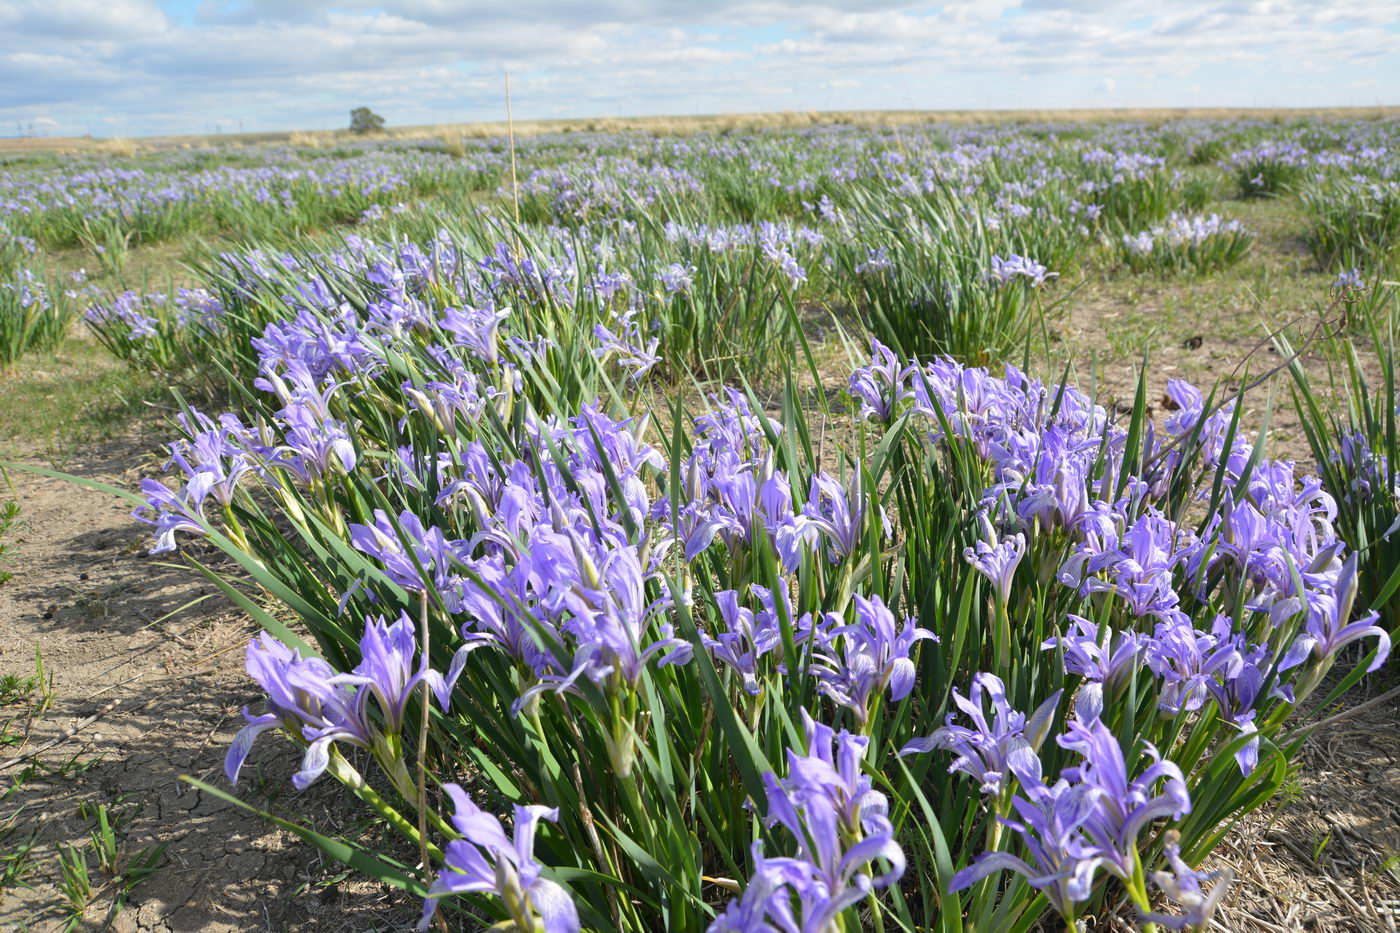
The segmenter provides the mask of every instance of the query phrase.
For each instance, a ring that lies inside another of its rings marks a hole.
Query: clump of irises
[[[1187,216],[1173,213],[1161,224],[1134,234],[1122,233],[1120,254],[1125,264],[1135,271],[1147,271],[1198,274],[1213,272],[1235,264],[1243,258],[1252,243],[1253,235],[1237,220],[1224,220],[1215,214]]]
[[[1045,904],[1068,921],[1118,909],[1175,929],[1205,925],[1229,879],[1196,871],[1216,825],[1264,797],[1244,792],[1278,779],[1286,717],[1318,690],[1349,645],[1360,644],[1373,671],[1389,654],[1389,634],[1356,605],[1358,562],[1330,527],[1331,498],[1290,463],[1263,458],[1232,428],[1234,411],[1180,382],[1168,387],[1178,405],[1162,430],[1141,433],[1143,475],[1123,475],[1129,432],[1072,387],[1044,385],[1009,367],[1004,378],[948,360],[903,361],[879,343],[850,384],[869,431],[916,423],[910,442],[981,463],[962,535],[960,625],[938,630],[909,591],[891,590],[870,559],[890,560],[902,519],[878,492],[880,463],[849,460],[844,480],[784,454],[786,426],[733,390],[692,423],[676,463],[645,422],[589,404],[570,416],[535,416],[508,380],[458,408],[448,382],[400,384],[372,360],[325,361],[320,343],[263,342],[265,411],[252,422],[188,412],[169,465],[184,480],[175,490],[149,479],[142,510],[166,550],[185,532],[215,536],[247,555],[273,548],[257,498],[283,502],[300,533],[340,555],[318,572],[338,574],[317,629],[328,636],[368,607],[358,644],[328,643],[338,664],[265,634],[249,645],[248,670],[268,696],[229,750],[228,773],[235,780],[258,734],[280,729],[302,748],[297,788],[329,772],[438,857],[423,922],[456,901],[519,930],[630,927],[670,914],[681,928],[847,930],[872,921],[902,925],[908,899],[890,899],[908,864],[908,833],[927,833],[963,788],[972,795],[937,881],[937,909],[1011,917]],[[375,464],[365,405],[389,390],[405,398],[390,459]],[[347,522],[338,504],[360,479],[405,492]],[[655,812],[685,797],[704,847],[682,850]],[[453,386],[499,368],[490,336],[462,345]],[[988,639],[972,649],[985,668],[937,670],[939,653],[965,644],[971,618]],[[459,784],[469,777],[514,805],[514,837]],[[1219,506],[1193,525],[1173,496],[1208,497],[1220,477]],[[431,766],[453,813],[438,815],[416,773]],[[535,856],[537,828],[549,824],[549,857]],[[1201,781],[1231,790],[1197,802]],[[626,906],[621,885],[653,892]],[[1035,682],[1008,675],[1025,664],[1041,672]],[[473,731],[501,747],[459,745]],[[1041,902],[1002,880],[1019,874]],[[659,856],[672,866],[664,876],[643,868]],[[618,780],[605,789],[584,773]]]

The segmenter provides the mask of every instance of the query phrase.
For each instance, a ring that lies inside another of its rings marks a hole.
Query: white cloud
[[[397,124],[496,118],[502,106],[500,73],[511,69],[517,116],[596,115],[823,107],[1070,107],[1084,105],[1087,87],[1114,94],[1115,103],[1136,105],[1290,103],[1301,105],[1372,103],[1376,87],[1400,89],[1399,8],[1392,0],[1282,0],[1158,3],[1139,0],[952,0],[933,10],[882,0],[831,0],[816,4],[784,0],[713,0],[702,7],[685,0],[489,0],[469,5],[440,0],[385,3],[374,0],[207,0],[192,17],[173,17],[150,0],[13,0],[0,3],[0,121],[30,120],[40,112],[73,129],[110,120],[126,133],[204,131],[217,122],[261,129],[343,125],[350,107],[367,103]]]

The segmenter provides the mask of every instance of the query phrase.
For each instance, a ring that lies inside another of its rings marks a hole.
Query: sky
[[[368,105],[394,126],[504,119],[503,73],[510,71],[515,119],[858,109],[1018,109],[1206,106],[1299,107],[1400,104],[1400,0],[1254,0],[1250,3],[1164,0],[960,0],[921,7],[882,0],[703,0],[408,0],[402,3],[296,0],[0,0],[0,134],[118,136],[344,128],[351,108]]]

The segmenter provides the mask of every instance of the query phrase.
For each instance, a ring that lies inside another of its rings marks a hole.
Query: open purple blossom
[[[359,690],[366,678],[337,673],[327,662],[315,657],[303,658],[266,632],[248,644],[245,669],[266,693],[268,712],[256,717],[244,709],[246,724],[233,741],[226,755],[225,772],[231,783],[236,783],[241,767],[258,734],[278,726],[307,744],[300,769],[291,779],[296,789],[304,789],[325,771],[329,764],[331,744],[338,741],[369,749],[373,741],[373,728],[366,718]]]
[[[397,735],[402,727],[406,708],[420,683],[426,682],[444,712],[450,708],[452,691],[463,669],[468,653],[475,645],[469,644],[457,650],[446,676],[430,668],[428,658],[418,653],[414,623],[402,612],[399,619],[390,626],[380,617],[367,619],[364,634],[360,642],[361,660],[353,672],[365,680],[364,685],[377,702],[383,716],[385,733]],[[413,662],[415,654],[419,654],[419,662],[416,668]]]
[[[959,891],[984,878],[1005,870],[1022,874],[1032,887],[1042,891],[1061,916],[1072,922],[1079,904],[1090,899],[1100,867],[1125,880],[1134,876],[1138,835],[1157,818],[1178,818],[1191,810],[1182,773],[1170,762],[1161,760],[1150,745],[1145,749],[1154,761],[1142,774],[1130,779],[1119,742],[1100,720],[1091,723],[1071,722],[1069,732],[1057,740],[1059,744],[1082,755],[1081,765],[1066,769],[1059,780],[1047,787],[1034,774],[1025,774],[1021,781],[1024,795],[1013,796],[1011,803],[1019,820],[1000,820],[1016,834],[1030,856],[1029,861],[1005,851],[986,851],[951,879],[950,890]]]
[[[903,399],[912,396],[912,391],[906,387],[907,372],[893,352],[877,340],[872,338],[872,360],[869,366],[857,369],[849,379],[849,392],[861,401],[861,417],[886,424],[890,423],[899,404]]]
[[[153,526],[156,535],[149,553],[156,554],[172,551],[177,547],[175,536],[177,532],[205,534],[204,502],[217,480],[213,474],[201,471],[196,473],[187,483],[173,491],[153,478],[144,478],[141,483],[141,491],[146,501],[131,513],[136,520]]]
[[[514,806],[513,834],[508,837],[499,819],[478,807],[458,784],[448,783],[442,787],[455,808],[450,821],[463,838],[450,841],[444,849],[444,867],[429,889],[418,930],[427,930],[442,898],[459,894],[493,894],[503,902],[517,933],[579,933],[580,923],[572,897],[563,886],[543,876],[543,867],[534,855],[534,841],[540,820],[558,821],[558,809],[538,805]]]
[[[685,542],[687,554],[698,554],[714,535],[734,553],[747,553],[755,544],[755,535],[768,539],[785,571],[794,571],[819,535],[807,517],[794,511],[791,483],[785,473],[774,469],[773,454],[759,422],[742,394],[730,389],[731,404],[697,420],[697,444],[684,465],[685,495],[683,506],[697,506],[682,513],[686,524],[671,523],[672,533]],[[663,519],[672,517],[670,502],[659,502],[654,513]]]
[[[1102,865],[1122,880],[1133,876],[1138,836],[1155,820],[1163,818],[1179,819],[1191,811],[1191,803],[1183,775],[1175,764],[1162,758],[1149,742],[1144,750],[1153,762],[1138,776],[1130,777],[1123,750],[1118,740],[1100,719],[1088,723],[1070,721],[1067,732],[1056,739],[1059,745],[1080,755],[1083,762],[1064,771],[1062,777],[1075,786],[1092,789],[1092,808],[1080,823],[1103,860]]]
[[[457,344],[467,348],[489,365],[495,365],[499,360],[499,349],[498,332],[501,324],[509,315],[509,310],[480,309],[468,306],[463,308],[447,308],[440,326],[454,336]]]
[[[1088,568],[1090,572],[1102,574],[1102,578],[1090,577],[1083,585],[1088,592],[1111,591],[1121,597],[1135,616],[1152,616],[1168,621],[1184,621],[1185,615],[1179,608],[1180,598],[1175,588],[1173,570],[1195,552],[1197,545],[1193,536],[1186,534],[1173,522],[1150,507],[1133,521],[1118,538],[1117,546],[1091,559]]]
[[[268,728],[280,727],[307,744],[301,771],[292,778],[297,789],[304,789],[329,766],[331,743],[344,742],[371,750],[402,795],[409,796],[414,792],[401,755],[400,734],[407,705],[425,681],[441,707],[448,710],[453,689],[473,645],[469,643],[457,651],[446,676],[430,668],[427,659],[419,655],[412,621],[403,615],[391,626],[381,618],[369,618],[360,644],[361,660],[350,674],[339,674],[321,658],[303,658],[265,632],[248,644],[246,670],[267,694],[268,713],[255,717],[243,711],[248,724],[238,734],[226,755],[226,774],[233,784],[256,737]],[[378,722],[371,716],[367,704],[372,698],[379,710]]]
[[[1173,715],[1199,710],[1209,696],[1209,684],[1221,678],[1228,680],[1239,674],[1244,662],[1235,639],[1219,637],[1220,633],[1204,633],[1183,622],[1164,622],[1159,624],[1147,645],[1146,656],[1148,666],[1162,681],[1158,708]]]
[[[734,669],[740,676],[744,691],[750,695],[757,695],[760,691],[757,675],[758,662],[765,655],[782,649],[782,636],[779,619],[774,612],[762,611],[758,613],[739,605],[737,593],[732,590],[715,593],[714,600],[725,628],[711,636],[702,631],[700,635],[702,642],[713,657]]]
[[[313,406],[297,400],[279,413],[285,443],[278,451],[277,463],[288,468],[304,483],[311,483],[336,467],[347,473],[353,471],[358,459],[354,444],[345,426],[336,419],[322,417]]]
[[[1176,409],[1165,420],[1165,429],[1173,436],[1180,436],[1190,432],[1202,416],[1204,407],[1204,400],[1199,390],[1194,386],[1182,380],[1168,379],[1166,394]]]
[[[1095,876],[1104,858],[1083,833],[1083,825],[1093,814],[1097,793],[1091,788],[1062,780],[1049,787],[1040,786],[1030,799],[1017,795],[1011,800],[1018,819],[1002,819],[1001,823],[1013,831],[1026,848],[1030,861],[1004,851],[987,851],[976,857],[972,863],[955,874],[948,885],[951,892],[960,891],[991,875],[1008,870],[1022,875],[1032,887],[1043,892],[1052,906],[1068,921],[1076,915],[1076,905],[1088,901],[1093,892]]]
[[[1331,285],[1331,291],[1360,290],[1366,287],[1365,278],[1358,267],[1340,271]]]
[[[869,503],[864,488],[860,463],[852,467],[848,484],[844,487],[824,472],[812,476],[808,501],[801,512],[808,525],[824,538],[831,561],[836,562],[857,553],[867,532]],[[877,505],[878,515],[883,533],[887,538],[893,531],[884,509]]]
[[[460,586],[452,572],[453,563],[462,559],[463,549],[460,543],[448,541],[439,528],[425,527],[418,516],[406,510],[398,516],[397,527],[383,510],[375,509],[373,525],[349,524],[351,544],[358,550],[380,561],[387,576],[395,583],[412,592],[422,592],[430,585],[445,599],[449,611],[458,611]]]
[[[577,639],[579,646],[574,663],[587,665],[589,676],[598,681],[614,673],[629,685],[636,685],[644,665],[655,656],[659,665],[688,662],[693,648],[689,642],[675,636],[664,614],[672,603],[668,594],[649,601],[645,591],[646,574],[635,546],[622,544],[601,554],[588,555],[575,535],[568,540],[586,569],[567,589],[560,587],[560,596],[572,617],[560,628]],[[558,547],[557,538],[549,546]]]
[[[1261,645],[1251,650],[1241,650],[1241,663],[1221,677],[1208,679],[1205,684],[1217,704],[1222,718],[1242,734],[1251,737],[1234,754],[1243,775],[1249,775],[1258,764],[1260,743],[1255,722],[1256,708],[1269,662],[1267,646]],[[1289,698],[1289,687],[1275,686],[1274,694]],[[1239,644],[1243,645],[1243,635],[1230,636]],[[1217,627],[1224,627],[1222,619],[1217,621]]]
[[[1367,670],[1374,673],[1389,656],[1391,646],[1389,634],[1375,623],[1380,614],[1373,611],[1364,614],[1356,621],[1350,621],[1357,590],[1358,556],[1354,551],[1347,559],[1333,591],[1309,593],[1305,629],[1299,634],[1279,664],[1279,670],[1287,670],[1304,662],[1310,655],[1321,665],[1327,665],[1344,646],[1363,638],[1374,637],[1378,640],[1375,655]]]
[[[1048,638],[1041,646],[1047,650],[1058,648],[1064,652],[1064,665],[1067,672],[1101,684],[1110,690],[1119,687],[1142,665],[1147,638],[1139,633],[1108,630],[1101,638],[1098,626],[1092,621],[1070,613],[1071,629],[1065,636]]]
[[[926,737],[910,741],[900,752],[901,756],[926,753],[938,748],[952,751],[957,756],[947,770],[969,774],[985,794],[996,797],[1007,788],[1012,777],[1033,781],[1040,780],[1041,768],[1037,753],[1047,736],[1061,696],[1060,690],[1041,703],[1029,718],[1012,708],[1005,695],[1005,687],[1000,678],[987,672],[973,675],[969,697],[964,697],[955,689],[952,693],[953,702],[971,723],[971,728],[958,724],[953,713],[948,714],[945,725]],[[986,705],[989,701],[993,712],[989,720]]]
[[[656,335],[648,338],[643,335],[641,325],[635,316],[635,311],[630,310],[614,316],[613,327],[608,327],[601,323],[595,325],[594,338],[599,343],[592,353],[599,359],[614,357],[626,371],[628,380],[634,383],[638,382],[662,360],[657,351],[660,341]]]
[[[461,586],[461,611],[470,620],[462,624],[462,635],[468,642],[496,646],[515,661],[524,665],[537,677],[558,671],[558,663],[547,646],[559,640],[559,632],[549,613],[542,605],[542,592],[529,562],[515,561],[508,564],[501,554],[485,556],[468,564],[480,582],[468,581]]]
[[[693,280],[697,270],[695,266],[681,263],[673,263],[657,271],[657,279],[662,285],[667,294],[685,294],[690,292],[693,286]]]
[[[991,265],[985,274],[987,279],[994,283],[997,287],[1004,287],[1019,278],[1024,280],[1032,287],[1039,287],[1048,280],[1057,277],[1058,273],[1050,273],[1045,266],[1028,257],[1011,254],[1005,258],[995,255],[991,257]]]
[[[144,478],[140,486],[147,502],[133,510],[133,518],[155,527],[156,537],[151,553],[164,553],[175,549],[175,532],[205,534],[204,504],[210,497],[225,508],[231,503],[238,485],[247,474],[258,469],[257,461],[244,448],[244,428],[230,415],[216,422],[196,410],[190,417],[180,416],[188,437],[170,445],[171,457],[164,466],[168,470],[177,466],[184,475],[184,483],[173,491],[155,479]]]
[[[808,753],[804,756],[788,750],[788,778],[780,779],[771,772],[764,776],[767,804],[766,824],[785,828],[798,843],[795,858],[764,859],[757,844],[754,851],[757,870],[743,897],[732,903],[709,928],[712,933],[757,933],[770,929],[785,931],[824,931],[841,913],[867,897],[872,890],[893,884],[902,876],[906,862],[888,817],[888,802],[861,768],[870,740],[816,723],[803,711]],[[887,868],[879,874],[872,874],[881,861]]]
[[[401,389],[410,403],[421,412],[429,417],[441,433],[453,433],[459,417],[469,424],[476,424],[486,407],[502,393],[471,373],[461,372],[453,382],[439,381],[427,381],[420,390],[411,380],[403,382]]]
[[[805,930],[806,904],[826,900],[826,892],[812,880],[813,866],[793,858],[765,858],[762,841],[753,842],[751,850],[754,870],[741,896],[731,900],[706,929],[706,933],[786,933]],[[817,915],[823,908],[818,902],[812,912]]]
[[[244,476],[257,470],[257,465],[243,445],[246,430],[234,416],[226,415],[217,422],[200,412],[192,410],[189,415],[182,413],[179,417],[188,437],[169,445],[171,456],[165,467],[168,471],[172,465],[179,466],[187,478],[193,478],[200,473],[210,473],[213,481],[207,492],[220,504],[227,506],[232,502],[234,492]]]
[[[900,702],[913,691],[916,668],[911,655],[915,642],[926,639],[938,640],[933,633],[917,626],[911,617],[897,624],[893,614],[878,595],[868,599],[856,594],[853,598],[855,619],[848,624],[837,614],[829,614],[827,625],[818,636],[819,646],[814,653],[813,666],[819,681],[819,690],[839,705],[852,710],[861,724],[867,720],[873,699],[888,687],[890,702]]]

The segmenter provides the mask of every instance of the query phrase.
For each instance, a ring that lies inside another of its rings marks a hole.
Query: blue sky
[[[884,0],[706,0],[411,0],[401,3],[301,0],[5,0],[0,3],[0,132],[115,136],[342,127],[352,107],[369,105],[395,126],[503,118],[502,71],[511,71],[516,117],[530,118],[842,109],[945,109],[1192,106],[1319,106],[1400,104],[1400,3],[1395,0],[1171,0],[969,0],[916,6]]]

